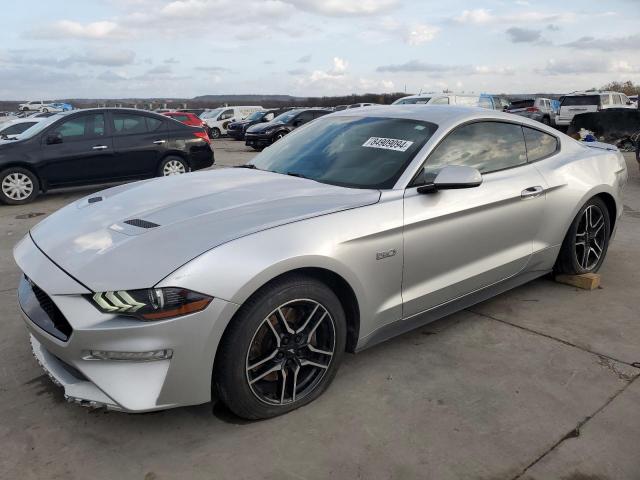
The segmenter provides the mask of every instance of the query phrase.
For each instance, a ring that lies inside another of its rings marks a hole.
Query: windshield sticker
[[[361,146],[365,147],[374,148],[397,151],[400,152],[405,152],[414,142],[406,140],[395,139],[376,137],[371,137]]]

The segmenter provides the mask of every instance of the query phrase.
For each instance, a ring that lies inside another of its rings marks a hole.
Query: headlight
[[[93,304],[103,313],[111,313],[138,317],[143,320],[161,320],[180,316],[201,311],[212,301],[213,297],[181,288],[173,287],[162,288],[100,292],[88,297]]]

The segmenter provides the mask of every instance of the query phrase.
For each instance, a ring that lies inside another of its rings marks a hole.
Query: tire
[[[606,256],[610,237],[610,218],[608,209],[603,200],[598,197],[593,197],[580,210],[573,221],[564,239],[554,270],[557,273],[574,275],[597,272],[601,266]],[[586,230],[585,225],[588,220],[590,227]]]
[[[284,414],[312,402],[326,390],[335,376],[344,354],[346,341],[346,323],[344,311],[340,302],[331,289],[321,282],[313,278],[297,274],[283,277],[263,287],[243,304],[225,333],[217,354],[213,375],[213,394],[239,417],[252,420],[269,418]]]
[[[288,132],[284,131],[280,131],[275,134],[273,138],[273,143],[281,139],[285,136],[286,136]]]
[[[549,117],[543,117],[542,119],[542,123],[545,125],[549,126],[550,125],[550,121]]]
[[[40,189],[40,185],[37,176],[30,171],[26,169],[18,167],[10,167],[0,172],[0,202],[10,205],[20,205],[30,203],[39,195]]]
[[[181,174],[188,173],[190,169],[188,164],[183,158],[176,156],[167,156],[161,161],[157,174],[157,176],[161,177]]]
[[[48,108],[43,108],[42,111],[42,113],[47,113],[49,112]]]
[[[221,132],[219,129],[214,127],[215,128],[210,129],[210,133],[209,135],[211,139],[219,139],[221,136]]]

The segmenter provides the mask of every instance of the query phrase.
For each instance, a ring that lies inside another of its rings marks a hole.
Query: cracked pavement
[[[295,479],[360,478],[517,480],[637,480],[640,476],[640,380],[640,305],[638,301],[640,224],[640,175],[633,154],[625,154],[631,177],[625,193],[625,213],[602,269],[602,289],[584,291],[543,278],[355,355],[348,355],[332,387],[313,404],[276,419],[249,423],[237,419],[220,406],[211,404],[140,415],[88,410],[65,403],[61,390],[53,385],[31,357],[27,334],[17,313],[15,291],[19,275],[11,254],[12,246],[41,218],[71,201],[99,188],[70,190],[41,197],[33,205],[0,208],[0,319],[4,331],[0,339],[0,478],[59,479]],[[256,153],[237,141],[215,141],[218,166],[242,164]]]

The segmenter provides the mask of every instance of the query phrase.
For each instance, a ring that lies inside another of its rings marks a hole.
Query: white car
[[[588,91],[569,94],[562,98],[558,115],[556,117],[556,126],[569,126],[575,115],[585,113],[614,108],[637,108],[635,104],[623,93],[607,91]]]
[[[42,112],[57,111],[53,105],[53,101],[48,100],[46,101],[40,100],[38,101],[31,101],[24,103],[18,105],[18,110],[23,111],[40,111]]]
[[[45,119],[43,118],[18,118],[20,119],[11,120],[0,125],[0,138],[4,139],[9,138],[15,138],[16,136],[21,134],[34,125]]]
[[[251,114],[265,109],[261,106],[230,106],[228,107],[223,107],[212,110],[207,110],[200,115],[200,119],[206,124],[210,139],[211,138],[218,138],[227,133],[227,127],[231,122],[243,120]]]

